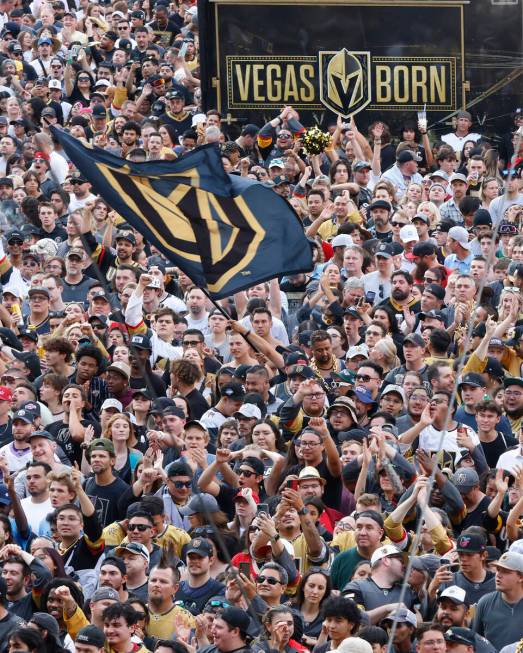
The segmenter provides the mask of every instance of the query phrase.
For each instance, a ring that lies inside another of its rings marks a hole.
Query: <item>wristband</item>
[[[276,542],[281,539],[280,534],[278,533],[276,533],[276,535],[270,538],[271,543],[272,542]]]
[[[247,330],[244,335],[244,337],[248,337],[251,333],[251,330]]]

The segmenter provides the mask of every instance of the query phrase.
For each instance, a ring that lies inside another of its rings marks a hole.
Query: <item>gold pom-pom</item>
[[[305,152],[309,155],[316,155],[322,153],[330,144],[331,137],[328,133],[322,132],[316,125],[306,131],[305,135],[303,138],[303,145]]]

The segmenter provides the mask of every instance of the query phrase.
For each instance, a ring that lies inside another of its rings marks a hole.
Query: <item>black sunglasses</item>
[[[128,531],[136,531],[143,532],[152,527],[150,525],[142,524],[129,524],[128,527]]]
[[[191,488],[192,484],[192,481],[182,482],[184,481],[172,481],[173,484],[176,489],[189,488]]]
[[[278,584],[282,584],[280,580],[271,577],[267,577],[262,575],[259,575],[256,580],[256,582],[260,584],[266,582],[271,585],[274,586]]]
[[[256,473],[252,471],[243,469],[240,469],[238,473],[239,476],[243,476],[247,478],[249,478],[255,475],[256,475]]]

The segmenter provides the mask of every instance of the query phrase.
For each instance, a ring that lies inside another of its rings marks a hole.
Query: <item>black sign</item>
[[[202,72],[207,108],[216,107],[227,117],[250,121],[271,116],[286,103],[298,108],[304,123],[325,122],[326,117],[338,114],[346,118],[364,111],[368,123],[382,114],[419,111],[424,108],[442,118],[471,103],[489,113],[504,113],[499,101],[504,101],[506,114],[521,103],[521,23],[518,19],[519,7],[488,0],[475,0],[470,4],[456,0],[388,0],[333,1],[332,5],[305,0],[299,2],[220,0],[199,0],[199,14],[202,19]]]

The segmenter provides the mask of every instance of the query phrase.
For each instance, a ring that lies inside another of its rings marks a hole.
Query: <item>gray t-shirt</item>
[[[482,597],[477,604],[472,629],[490,641],[496,650],[500,651],[503,647],[521,639],[523,618],[523,598],[517,604],[510,604],[504,601],[500,592],[495,591]]]

